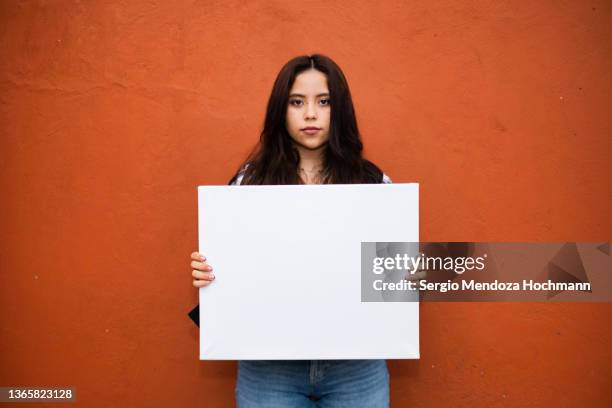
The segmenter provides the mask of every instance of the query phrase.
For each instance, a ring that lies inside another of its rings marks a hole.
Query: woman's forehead
[[[327,79],[326,75],[316,70],[311,69],[303,72],[297,75],[295,80],[291,89],[291,94],[299,94],[303,96],[308,95],[314,95],[318,96],[329,92],[327,84]]]

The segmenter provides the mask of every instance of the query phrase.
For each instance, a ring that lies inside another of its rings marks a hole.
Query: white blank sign
[[[361,242],[415,242],[419,240],[418,183],[402,184],[386,184],[251,186],[198,186],[199,251],[206,256],[216,278],[209,286],[200,289],[200,360],[398,359],[419,358],[419,302],[361,302]]]

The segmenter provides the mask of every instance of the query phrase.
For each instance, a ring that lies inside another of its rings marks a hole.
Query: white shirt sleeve
[[[239,173],[236,178],[236,180],[230,185],[240,185],[245,174],[245,172],[249,164],[246,164],[239,172]]]

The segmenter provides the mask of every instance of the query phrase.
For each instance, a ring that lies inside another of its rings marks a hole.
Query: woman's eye
[[[294,99],[289,101],[289,104],[295,106],[299,106],[303,105],[303,101],[299,99]],[[319,101],[323,106],[327,106],[330,105],[330,100],[328,99],[322,99]]]

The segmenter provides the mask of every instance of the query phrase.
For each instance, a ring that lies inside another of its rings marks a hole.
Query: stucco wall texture
[[[611,239],[611,140],[612,4],[608,1],[427,1],[409,2],[329,1],[311,2],[257,1],[0,1],[0,192],[0,386],[76,386],[79,407],[224,407],[233,405],[236,362],[199,362],[197,329],[185,314],[197,303],[197,292],[191,285],[189,254],[197,248],[196,185],[225,184],[257,140],[272,83],[281,66],[293,56],[318,52],[331,56],[343,68],[352,91],[367,155],[397,182],[421,182],[421,239],[427,241],[603,241]],[[422,305],[422,358],[418,361],[390,361],[392,407],[433,407],[604,406],[612,400],[611,304],[426,303]]]

